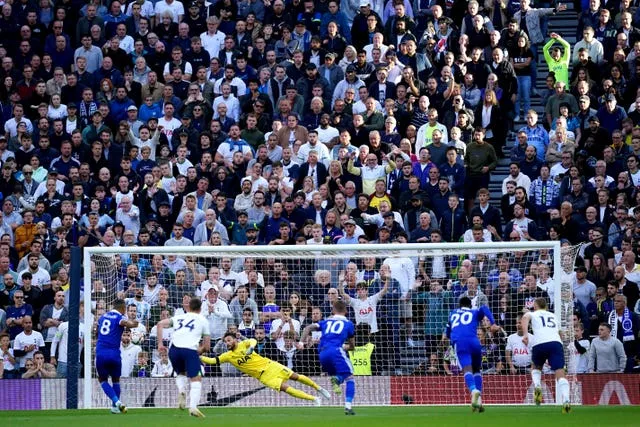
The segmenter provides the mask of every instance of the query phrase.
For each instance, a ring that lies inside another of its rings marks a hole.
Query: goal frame
[[[475,243],[471,242],[447,243],[370,244],[321,245],[279,246],[201,246],[181,247],[169,246],[147,247],[134,246],[126,247],[83,247],[84,309],[84,319],[91,319],[92,312],[91,256],[95,254],[122,254],[143,253],[163,255],[182,253],[200,254],[210,256],[245,256],[249,255],[269,258],[281,256],[285,258],[292,258],[295,251],[297,257],[307,252],[310,257],[317,257],[318,253],[359,252],[365,255],[387,251],[390,255],[400,252],[412,252],[420,256],[421,251],[425,256],[443,255],[458,249],[463,252],[487,250],[492,253],[503,251],[532,250],[548,249],[552,251],[553,261],[553,281],[558,284],[562,274],[561,245],[559,241],[536,241],[510,242],[489,242]],[[83,361],[84,377],[82,381],[83,409],[92,409],[93,354],[92,347],[94,345],[92,331],[93,325],[85,324],[84,357]],[[558,315],[562,301],[561,292],[554,292],[554,310]]]

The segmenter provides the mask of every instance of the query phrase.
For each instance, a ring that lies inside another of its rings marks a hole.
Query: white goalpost
[[[153,328],[158,321],[179,311],[192,296],[203,299],[203,313],[212,327],[212,356],[227,351],[219,339],[229,329],[242,337],[259,339],[258,351],[329,388],[329,378],[321,374],[316,347],[319,336],[313,334],[302,352],[294,347],[304,327],[329,315],[332,300],[342,298],[351,306],[349,316],[357,325],[356,351],[349,354],[356,373],[356,405],[430,404],[435,405],[468,404],[468,394],[453,350],[442,337],[449,311],[457,306],[460,296],[469,296],[475,306],[488,305],[505,333],[492,334],[485,324],[477,331],[483,346],[484,402],[490,404],[533,404],[533,390],[526,364],[528,349],[513,344],[518,314],[532,307],[533,299],[544,295],[560,321],[573,404],[582,403],[575,374],[579,356],[574,349],[572,276],[577,247],[562,247],[558,241],[528,242],[263,246],[133,247],[85,247],[83,260],[84,310],[85,328],[83,367],[79,408],[109,407],[96,377],[95,362],[96,321],[118,297],[126,299],[129,316],[135,316],[144,326],[123,338],[122,401],[131,407],[175,407],[177,394],[174,380],[158,350]],[[203,368],[203,391],[200,406],[298,406],[311,404],[264,387],[257,380],[243,376],[230,365]],[[544,403],[556,403],[554,375],[544,375]],[[341,396],[333,396],[330,405],[341,405]]]

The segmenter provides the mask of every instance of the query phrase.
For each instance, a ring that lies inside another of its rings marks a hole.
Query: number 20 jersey
[[[486,306],[482,306],[476,309],[466,308],[465,307],[452,310],[449,316],[449,321],[447,325],[447,334],[453,343],[470,342],[474,342],[478,341],[477,334],[478,325],[484,317],[487,317],[492,324],[495,323],[492,313]]]
[[[199,314],[189,312],[172,317],[171,319],[171,325],[174,330],[172,337],[172,345],[176,347],[188,349],[197,350],[202,337],[210,335],[210,329],[208,320],[206,318]]]

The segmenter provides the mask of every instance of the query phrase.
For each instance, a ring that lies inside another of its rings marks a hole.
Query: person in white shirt
[[[13,108],[13,117],[5,122],[4,129],[7,140],[17,135],[17,127],[19,123],[24,122],[26,125],[27,129],[26,129],[29,134],[33,133],[33,124],[28,118],[24,117],[24,107],[20,104],[16,104]]]
[[[391,277],[399,282],[401,294],[399,304],[399,317],[404,320],[406,335],[407,333],[407,345],[414,348],[415,344],[412,338],[412,305],[410,297],[410,291],[416,279],[416,268],[411,258],[394,256],[384,259],[383,266],[389,266]],[[380,268],[380,273],[382,277],[383,269]]]
[[[116,37],[119,42],[119,48],[124,50],[128,55],[132,52],[134,48],[134,42],[133,38],[129,35],[127,35],[127,29],[125,23],[121,23],[117,25],[116,32]]]
[[[536,298],[534,302],[534,311],[525,313],[522,317],[522,328],[523,336],[522,341],[525,345],[529,344],[530,339],[528,331],[530,323],[533,331],[534,339],[532,343],[532,365],[531,374],[534,386],[534,400],[537,405],[541,405],[543,396],[541,387],[542,376],[542,368],[548,360],[551,370],[555,371],[557,386],[557,392],[562,403],[562,413],[570,413],[570,385],[565,376],[564,368],[565,364],[563,347],[559,332],[560,322],[554,313],[547,311],[547,303],[546,298]]]
[[[119,206],[116,211],[116,222],[122,222],[124,225],[126,230],[132,231],[136,240],[140,229],[140,212],[138,207],[132,204],[132,199],[128,196],[126,196],[121,199]]]
[[[531,179],[526,175],[520,172],[520,167],[518,162],[511,162],[509,166],[509,170],[510,174],[503,180],[502,185],[502,195],[507,194],[507,190],[506,186],[507,182],[512,181],[516,182],[517,187],[524,187],[528,194],[531,183]]]
[[[152,19],[155,15],[154,5],[151,1],[147,0],[143,0],[142,4],[140,5],[140,1],[136,1],[129,3],[126,7],[126,15],[132,16],[132,11],[134,3],[141,6],[140,11],[140,16]]]
[[[203,303],[202,314],[208,321],[210,329],[210,334],[212,339],[217,340],[221,338],[227,330],[229,322],[231,323],[233,316],[228,307],[227,303],[218,297],[219,294],[217,289],[212,287],[207,292],[207,296]]]
[[[298,319],[291,318],[292,310],[290,306],[283,306],[281,309],[282,318],[274,319],[271,325],[270,334],[271,339],[274,341],[278,349],[285,352],[285,333],[290,331],[294,333],[296,338],[300,336],[300,329],[301,325]]]
[[[525,345],[522,341],[523,334],[521,320],[523,316],[518,314],[516,324],[517,332],[508,336],[505,351],[507,366],[511,374],[521,374],[530,372],[531,358],[531,343]]]
[[[139,345],[132,344],[131,337],[132,333],[128,330],[125,330],[122,335],[121,340],[121,344],[120,349],[122,366],[121,369],[121,377],[130,377],[132,373],[134,365],[136,364],[138,358],[138,354],[143,350]]]
[[[215,16],[211,16],[206,20],[207,24],[207,31],[201,34],[200,35],[202,46],[209,54],[211,59],[218,58],[219,52],[224,48],[224,41],[226,34],[218,30],[219,22],[219,18]]]
[[[571,346],[571,361],[567,371],[570,373],[588,373],[590,341],[589,341],[588,337],[584,338],[584,325],[580,322],[576,322],[574,330],[575,338],[574,342]]]
[[[336,127],[330,126],[330,115],[325,113],[321,115],[320,122],[320,126],[315,129],[318,134],[318,138],[321,143],[326,144],[339,137],[339,131]]]
[[[176,158],[173,164],[178,170],[179,174],[186,176],[189,168],[194,167],[191,161],[187,160],[187,155],[188,149],[186,145],[180,145],[176,150]],[[180,131],[180,136],[186,133],[188,136],[188,132],[185,130]]]
[[[225,66],[225,73],[223,77],[215,81],[214,86],[214,94],[222,94],[222,85],[225,83],[229,84],[232,88],[235,88],[235,92],[238,98],[246,94],[246,85],[243,80],[235,76],[235,69],[233,65],[229,64],[230,65]],[[234,90],[232,89],[231,93],[234,93]]]
[[[181,22],[184,15],[184,7],[182,2],[174,0],[163,0],[156,3],[155,6],[156,26],[161,22],[162,17],[166,15],[166,12],[169,12],[173,22],[177,23]]]
[[[232,263],[231,259],[227,257],[221,259],[219,275],[219,279],[223,286],[219,291],[222,292],[223,296],[228,297],[226,296],[232,297],[235,291],[242,283],[242,278],[239,273],[236,272],[231,269]]]
[[[218,119],[220,115],[218,111],[218,106],[222,104],[226,105],[227,109],[227,115],[237,122],[239,121],[240,113],[240,105],[238,99],[232,94],[231,90],[231,86],[228,82],[221,83],[221,95],[216,97],[213,102],[214,119]]]
[[[201,314],[203,304],[199,298],[191,298],[189,303],[188,312],[181,315],[177,315],[170,319],[164,319],[157,324],[158,342],[158,351],[162,354],[166,349],[163,343],[163,327],[174,327],[173,338],[169,354],[172,366],[178,375],[176,379],[176,384],[179,392],[178,407],[183,410],[186,406],[186,389],[189,377],[190,383],[189,409],[190,415],[201,418],[205,416],[197,408],[200,399],[202,386],[201,379],[201,366],[198,354],[210,350],[210,324]]]
[[[20,368],[25,368],[25,363],[27,359],[32,359],[34,355],[37,351],[43,351],[45,347],[45,342],[41,333],[37,331],[33,330],[33,321],[31,316],[24,316],[22,319],[23,332],[19,333],[13,341],[13,350],[16,361]]]
[[[325,144],[319,141],[319,133],[315,130],[310,130],[308,133],[308,141],[299,148],[297,155],[298,163],[302,164],[307,162],[308,157],[310,151],[315,150],[318,156],[318,160],[322,163],[328,168],[331,161],[331,156],[329,150]]]
[[[51,362],[56,368],[58,378],[67,378],[68,353],[69,322],[67,321],[62,323],[58,326],[57,331],[53,339],[51,349]],[[80,345],[81,347],[84,339],[84,323],[81,322],[79,328],[79,335]]]
[[[383,44],[384,35],[378,32],[373,34],[372,43],[364,46],[363,49],[366,53],[366,62],[373,62],[372,50],[374,47],[380,49],[380,56],[384,58],[388,49],[388,46]]]
[[[173,135],[173,131],[178,128],[182,125],[180,121],[174,117],[175,109],[174,105],[170,102],[164,102],[164,116],[158,119],[158,128],[167,138],[170,141]]]
[[[151,377],[158,378],[175,377],[175,373],[172,365],[168,357],[168,353],[166,350],[160,353],[160,360],[155,362],[151,373]]]
[[[378,333],[377,314],[377,304],[384,296],[388,291],[388,281],[385,281],[383,289],[371,296],[368,295],[368,285],[364,282],[360,282],[356,284],[356,288],[357,298],[352,298],[344,292],[343,282],[339,282],[338,290],[343,300],[354,309],[356,324],[365,323],[370,326],[370,333]]]

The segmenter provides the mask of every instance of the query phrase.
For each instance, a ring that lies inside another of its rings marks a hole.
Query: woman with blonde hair
[[[493,90],[486,90],[483,97],[482,103],[476,108],[475,115],[475,121],[474,126],[481,127],[485,130],[485,141],[491,143],[495,150],[497,156],[503,156],[502,151],[502,147],[504,144],[504,133],[505,125],[503,122],[503,118],[496,94]]]
[[[343,72],[347,72],[346,71],[347,66],[356,62],[357,57],[357,53],[356,49],[353,45],[349,45],[345,48],[344,53],[344,57],[339,61],[338,65],[342,68]]]
[[[327,177],[327,183],[330,194],[334,194],[337,191],[344,191],[344,183],[342,180],[343,172],[342,163],[338,160],[332,160],[329,165]]]

